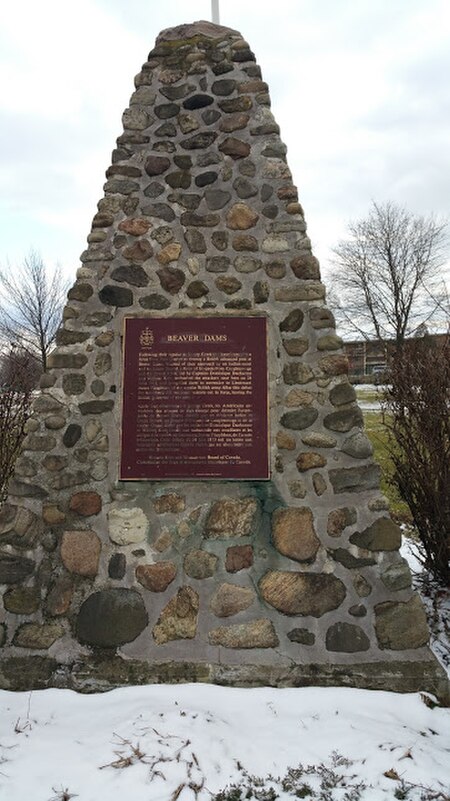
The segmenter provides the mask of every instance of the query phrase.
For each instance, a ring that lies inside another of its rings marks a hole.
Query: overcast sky
[[[221,23],[239,30],[249,42],[269,84],[273,110],[288,148],[288,159],[306,215],[310,237],[326,274],[330,247],[345,234],[346,221],[366,215],[371,200],[396,200],[416,213],[449,215],[450,147],[450,0],[220,0]],[[197,19],[210,19],[211,0],[11,0],[3,0],[0,12],[0,263],[20,261],[32,246],[51,264],[59,261],[68,275],[74,277],[103,185],[115,140],[121,132],[121,115],[133,90],[133,81],[161,29]]]

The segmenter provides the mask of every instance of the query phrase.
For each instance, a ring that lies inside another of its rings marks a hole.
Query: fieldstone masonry
[[[247,43],[237,31],[203,22],[163,31],[135,81],[136,88],[123,115],[123,125],[74,286],[70,289],[49,371],[43,377],[7,501],[0,512],[0,687],[9,688],[61,686],[90,691],[130,682],[212,681],[224,684],[293,686],[337,684],[407,691],[427,689],[446,697],[445,676],[429,651],[425,615],[418,598],[411,593],[409,568],[399,554],[400,532],[391,521],[353,390],[346,377],[347,365],[307,234],[305,220],[270,106],[269,91]],[[264,315],[269,321],[269,372],[272,480],[265,482],[119,482],[118,475],[122,369],[121,339],[124,315],[151,316]]]

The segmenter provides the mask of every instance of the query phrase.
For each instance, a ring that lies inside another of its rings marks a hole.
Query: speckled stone
[[[244,203],[236,203],[230,208],[226,218],[228,227],[233,230],[245,230],[254,227],[259,219],[259,215],[254,210]]]
[[[201,580],[212,577],[216,571],[218,563],[218,557],[214,554],[201,550],[191,550],[186,555],[184,559],[183,566],[184,571],[189,577],[197,580]]]
[[[139,303],[142,308],[150,310],[163,310],[169,308],[171,304],[169,299],[157,293],[152,293],[139,299]]]
[[[308,384],[309,382],[314,380],[314,373],[309,365],[302,362],[290,362],[284,366],[283,371],[284,384]]]
[[[197,623],[199,607],[199,597],[197,592],[192,588],[188,586],[183,586],[178,590],[176,595],[172,598],[164,608],[152,632],[155,641],[159,646],[171,640],[192,639],[196,636],[197,630]]]
[[[277,636],[272,622],[267,619],[260,619],[251,622],[219,627],[210,631],[208,638],[211,645],[219,645],[225,648],[236,649],[273,648],[279,646],[279,640]]]
[[[17,630],[13,639],[13,644],[18,647],[33,649],[48,649],[55,641],[63,636],[65,632],[65,628],[59,623],[23,623]]]
[[[234,294],[240,290],[243,284],[238,279],[233,276],[224,276],[220,275],[215,280],[215,284],[219,290],[229,295]]]
[[[96,533],[88,530],[73,530],[63,532],[61,547],[61,558],[64,565],[69,572],[82,576],[88,576],[92,577],[97,574],[101,547],[101,543]]]
[[[255,525],[255,520],[258,509],[257,501],[253,498],[245,498],[241,500],[229,498],[225,498],[214,503],[211,509],[206,522],[204,536],[209,539],[229,538],[247,536],[251,534]]]
[[[297,456],[296,463],[297,469],[301,472],[305,472],[311,469],[319,468],[324,467],[327,463],[326,457],[321,454],[313,452],[302,452]]]
[[[327,534],[332,537],[337,537],[341,535],[345,528],[356,523],[357,517],[357,513],[355,507],[341,507],[341,508],[331,511],[328,516],[327,527]]]

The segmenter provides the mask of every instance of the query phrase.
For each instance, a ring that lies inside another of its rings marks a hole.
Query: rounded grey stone
[[[166,309],[170,307],[170,301],[165,297],[157,293],[156,292],[139,299],[139,303],[143,309],[148,309],[161,310]]]
[[[338,622],[329,627],[326,634],[326,647],[328,651],[351,653],[362,651],[367,651],[370,647],[370,642],[365,632],[359,626],[343,622]]]
[[[231,194],[230,192],[218,189],[209,189],[205,191],[205,197],[206,203],[209,209],[213,210],[217,210],[222,208],[229,202],[231,198]]]
[[[116,553],[111,556],[108,565],[108,573],[109,577],[116,580],[120,580],[124,577],[126,570],[126,558],[125,554],[121,553]]]
[[[174,103],[169,103],[167,104],[162,104],[154,106],[154,112],[159,119],[169,119],[173,117],[178,115],[180,111],[180,107]]]
[[[133,292],[129,289],[112,285],[107,285],[100,290],[99,297],[101,302],[106,305],[118,307],[125,307],[133,305]]]
[[[194,94],[184,100],[182,104],[185,109],[190,110],[194,110],[198,109],[203,108],[210,105],[214,102],[214,98],[209,95],[200,93],[198,94]]]
[[[104,392],[105,391],[105,387],[104,382],[99,379],[95,379],[91,384],[91,390],[93,394],[97,397],[101,396]]]
[[[175,213],[172,208],[168,205],[163,203],[157,203],[155,204],[151,204],[143,207],[143,213],[147,215],[162,219],[166,222],[171,223],[175,218]]]
[[[342,445],[341,450],[345,453],[357,459],[362,459],[370,457],[373,453],[373,448],[370,441],[365,433],[360,431],[345,439]]]
[[[218,121],[221,116],[220,112],[214,109],[206,109],[202,114],[202,119],[206,125],[211,125]]]
[[[228,233],[225,231],[213,231],[211,238],[212,244],[218,249],[216,250],[222,251],[226,249],[228,245]]]
[[[239,177],[234,181],[233,186],[239,198],[244,199],[249,198],[255,196],[258,192],[258,188],[253,184],[245,178]]]
[[[35,562],[29,558],[18,556],[8,553],[0,552],[0,584],[14,584],[22,582],[26,578],[33,573],[35,566]]]
[[[63,436],[63,443],[67,448],[71,448],[77,443],[81,436],[82,430],[80,425],[76,424],[69,424]]]
[[[63,390],[66,395],[78,395],[83,393],[85,389],[86,385],[86,379],[84,375],[80,374],[69,374],[71,373],[63,375],[62,384]]]
[[[93,414],[102,414],[108,412],[112,410],[114,406],[114,400],[110,399],[111,400],[95,400],[84,402],[79,404],[80,413],[84,415]]]
[[[193,253],[205,253],[207,249],[205,239],[202,233],[195,229],[187,229],[184,234],[185,239],[190,251]]]
[[[206,259],[206,270],[210,272],[219,273],[226,272],[228,269],[230,264],[230,260],[228,257],[220,256],[214,256]]]
[[[310,426],[318,418],[318,410],[310,407],[306,407],[301,409],[285,413],[281,417],[280,422],[283,427],[295,430],[302,430]]]
[[[330,430],[338,432],[346,432],[355,427],[361,428],[363,425],[363,419],[361,410],[357,407],[333,412],[327,415],[324,419],[324,426]]]
[[[151,182],[144,190],[144,196],[154,199],[163,193],[165,189],[164,185],[157,182]]]
[[[236,81],[231,79],[221,79],[214,81],[211,88],[213,93],[220,96],[227,96],[231,94],[234,90],[236,86]]]
[[[281,332],[294,332],[300,329],[303,324],[304,318],[304,312],[300,309],[294,309],[283,319],[279,326]]]
[[[110,277],[115,281],[128,283],[134,286],[142,287],[148,284],[149,279],[143,267],[135,265],[123,265],[114,269]]]
[[[346,381],[337,385],[331,389],[329,397],[332,405],[339,406],[354,402],[356,399],[356,393],[354,387]]]
[[[190,173],[185,170],[177,170],[173,172],[168,174],[165,179],[171,188],[175,189],[179,188],[184,189],[188,189],[191,183],[191,177]]]
[[[216,171],[207,171],[202,173],[195,178],[195,184],[199,187],[206,186],[212,184],[217,180],[218,174]]]
[[[287,635],[288,639],[292,642],[310,646],[315,644],[315,635],[307,629],[303,628],[293,628]]]
[[[391,590],[396,591],[407,589],[411,586],[411,573],[407,561],[401,557],[400,561],[393,564],[386,568],[381,574],[381,578],[386,587]]]
[[[124,588],[114,588],[93,593],[82,605],[79,612],[76,625],[76,634],[79,641],[84,644],[105,648],[115,648],[126,643],[131,642],[143,631],[148,624],[148,617],[142,597],[137,591]]]

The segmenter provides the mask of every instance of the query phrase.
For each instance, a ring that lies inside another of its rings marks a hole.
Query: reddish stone
[[[131,261],[138,262],[144,262],[153,255],[153,249],[151,245],[147,240],[142,239],[137,241],[132,245],[123,250],[123,257]]]
[[[147,219],[139,217],[135,218],[131,218],[124,220],[120,222],[118,228],[122,231],[133,236],[140,236],[146,233],[153,226]]]
[[[272,524],[272,538],[275,548],[285,556],[300,562],[310,562],[314,560],[320,545],[314,529],[312,510],[308,507],[293,507],[276,510],[273,515]]]
[[[61,557],[64,565],[69,572],[84,576],[97,576],[99,559],[101,548],[101,543],[99,538],[95,532],[88,530],[72,530],[70,531],[64,531],[61,546]]]
[[[168,169],[170,165],[170,161],[167,157],[157,156],[149,156],[146,160],[145,165],[145,169],[146,173],[150,176],[154,176],[159,175],[163,173]]]
[[[243,569],[250,568],[253,564],[253,547],[250,545],[240,545],[236,546],[232,546],[227,549],[225,565],[227,572],[234,573],[238,572]]]
[[[177,572],[176,565],[172,562],[168,561],[166,562],[159,562],[155,564],[147,564],[139,565],[136,569],[136,577],[140,584],[147,589],[153,592],[164,592],[175,577]]]
[[[235,160],[247,157],[250,152],[250,145],[243,141],[233,137],[229,137],[219,146],[219,150],[230,157]]]
[[[89,516],[98,514],[101,510],[102,506],[102,499],[98,493],[91,491],[83,491],[72,495],[69,506],[71,511],[73,511],[82,516]]]
[[[228,116],[221,121],[219,127],[221,131],[226,132],[233,132],[233,131],[245,128],[249,120],[248,114],[244,113],[235,113]]]

